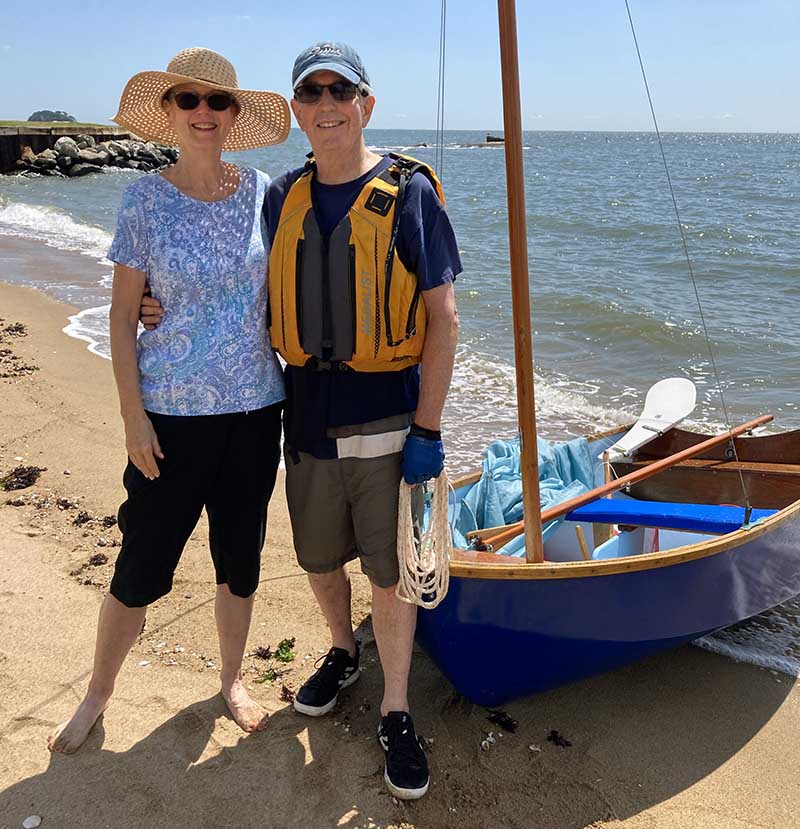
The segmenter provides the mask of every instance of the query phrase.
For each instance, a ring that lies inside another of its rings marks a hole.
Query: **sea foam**
[[[62,331],[69,336],[87,342],[89,351],[106,359],[111,359],[109,324],[109,316],[110,304],[83,310],[77,314],[69,317],[69,323]]]
[[[38,241],[62,250],[78,252],[104,262],[113,236],[107,231],[100,228],[78,222],[65,212],[54,207],[36,206],[18,202],[0,204],[0,234],[21,237]]]

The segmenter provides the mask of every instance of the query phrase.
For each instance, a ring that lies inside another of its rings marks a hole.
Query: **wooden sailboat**
[[[690,641],[764,611],[800,593],[800,432],[747,438],[753,427],[772,419],[767,416],[714,437],[671,428],[630,455],[594,465],[595,489],[581,499],[541,513],[536,432],[515,5],[513,0],[498,0],[502,66],[511,263],[524,522],[512,528],[495,528],[475,534],[487,549],[453,549],[451,557],[449,591],[437,608],[419,611],[417,638],[459,692],[475,703],[492,706],[589,676]],[[600,459],[627,430],[619,429],[588,438],[591,456]],[[525,560],[498,553],[507,536],[525,533]],[[479,472],[454,482],[456,502],[463,500],[481,477]],[[566,519],[542,533],[542,521],[566,514]]]

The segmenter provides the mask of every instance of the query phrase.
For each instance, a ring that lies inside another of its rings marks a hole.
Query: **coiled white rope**
[[[399,580],[395,592],[397,597],[403,601],[427,609],[435,608],[444,598],[449,586],[449,567],[451,547],[451,536],[448,513],[448,500],[451,487],[444,468],[435,482],[429,524],[417,542],[414,533],[411,499],[412,487],[401,480],[399,494],[397,549],[399,568]]]

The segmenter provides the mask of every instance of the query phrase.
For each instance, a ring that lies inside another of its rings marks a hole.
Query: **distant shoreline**
[[[68,129],[85,129],[106,130],[119,127],[112,122],[97,123],[71,122],[38,122],[7,120],[0,120],[0,128],[35,128],[57,129],[61,127]],[[693,134],[724,135],[763,135],[800,136],[800,131],[766,130],[731,130],[697,129],[695,130],[661,130],[661,135],[689,135]],[[653,129],[630,130],[598,129],[539,128],[541,129],[524,129],[524,133],[570,133],[599,134],[655,134]],[[387,132],[436,132],[436,127],[403,127],[371,127],[364,130],[367,137],[372,133]],[[489,127],[461,128],[445,129],[445,133],[503,133],[503,125]],[[291,133],[301,132],[297,126],[291,126]]]

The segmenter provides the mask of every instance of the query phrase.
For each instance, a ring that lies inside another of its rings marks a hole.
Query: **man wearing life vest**
[[[359,677],[359,649],[351,624],[350,585],[345,563],[358,558],[372,585],[372,622],[385,681],[378,737],[386,754],[385,783],[396,797],[410,799],[424,796],[429,784],[428,765],[410,717],[407,689],[417,609],[394,596],[399,574],[396,547],[399,481],[417,484],[438,476],[444,465],[439,421],[451,378],[458,328],[453,282],[461,267],[456,240],[445,210],[441,187],[433,169],[416,160],[393,154],[379,155],[367,149],[362,135],[376,104],[359,54],[343,43],[320,43],[300,53],[294,65],[292,110],[313,151],[308,164],[273,181],[265,200],[264,215],[272,244],[269,265],[270,338],[287,364],[285,430],[287,495],[297,555],[332,633],[332,646],[318,670],[298,692],[293,706],[301,713],[318,717],[333,709],[339,692]]]

